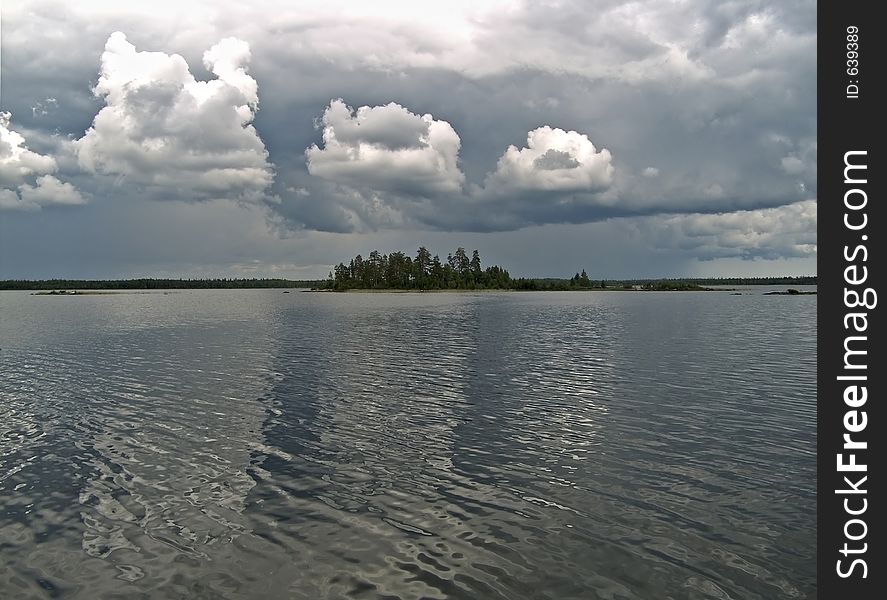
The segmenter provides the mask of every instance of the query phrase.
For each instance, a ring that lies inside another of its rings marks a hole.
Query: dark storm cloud
[[[547,224],[635,223],[639,228],[662,222],[662,235],[636,238],[634,242],[699,256],[804,256],[810,240],[799,233],[798,243],[758,250],[727,216],[763,212],[749,226],[787,228],[788,222],[767,210],[795,206],[816,196],[815,63],[815,2],[636,2],[515,3],[506,10],[491,11],[476,3],[353,7],[346,11],[333,3],[314,4],[136,3],[131,4],[32,2],[26,11],[5,6],[3,45],[3,109],[12,111],[11,129],[24,133],[28,149],[56,160],[51,176],[74,187],[93,203],[94,217],[114,227],[102,206],[173,193],[178,201],[204,200],[204,210],[239,218],[206,198],[219,196],[191,182],[184,155],[171,151],[156,162],[156,178],[134,156],[127,169],[112,166],[120,148],[108,134],[104,157],[110,181],[92,175],[70,142],[82,138],[108,100],[91,92],[100,81],[101,55],[112,31],[123,31],[138,50],[180,55],[198,83],[219,78],[203,60],[205,50],[232,36],[250,45],[249,75],[257,84],[259,101],[252,120],[256,135],[250,165],[249,189],[261,191],[263,217],[270,228],[260,236],[265,251],[293,232],[351,232],[439,230],[456,241],[466,231],[505,231]],[[544,127],[584,136],[610,159],[592,164],[562,147],[544,147],[519,169],[502,170],[509,148],[528,151],[528,134]],[[180,81],[162,77],[143,87],[121,106],[153,131],[165,130],[157,115],[174,114]],[[207,157],[217,148],[236,148],[242,134],[212,118],[193,118],[182,124]],[[336,143],[328,149],[322,119],[337,97],[354,110],[335,121]],[[710,215],[725,234],[701,239],[688,224],[699,223],[699,215]],[[426,143],[429,121],[454,132],[446,149]],[[815,210],[802,220],[810,235],[815,228]],[[312,169],[304,151],[318,148]],[[751,243],[745,254],[732,248]]]
[[[370,71],[354,91],[337,88],[335,93],[356,106],[383,104],[386,98],[396,98],[414,111],[426,111],[451,124],[462,140],[461,162],[468,184],[481,184],[508,144],[519,144],[526,131],[545,124],[583,132],[612,151],[619,201],[602,207],[590,197],[549,198],[533,205],[517,193],[510,204],[496,207],[496,216],[478,220],[477,213],[488,209],[459,197],[433,201],[442,207],[441,215],[427,215],[426,204],[402,221],[454,229],[505,228],[548,222],[587,222],[612,216],[686,212],[723,212],[779,206],[815,197],[815,110],[814,31],[782,26],[780,13],[752,2],[728,12],[708,4],[692,21],[705,33],[683,40],[687,12],[660,19],[643,32],[627,30],[626,37],[637,41],[629,53],[622,42],[617,59],[631,59],[620,71],[579,64],[572,68],[590,67],[587,75],[566,75],[527,66],[486,74],[402,67],[396,75]],[[560,4],[549,21],[531,11],[520,18],[540,37],[555,36],[587,48],[578,54],[600,56],[591,49],[609,44],[607,36],[580,35],[573,30],[582,22],[588,31],[604,26],[592,16],[582,19]],[[688,64],[673,59],[673,45],[687,42]],[[486,34],[504,47],[520,27],[506,35]],[[623,21],[632,15],[613,3],[613,12]],[[370,200],[374,203],[403,204],[388,196]],[[660,173],[655,182],[643,174],[651,168]],[[364,74],[342,74],[343,88],[350,76],[361,79]],[[466,217],[463,222],[453,216],[453,205]],[[300,217],[311,225],[310,211]],[[296,200],[300,209],[311,208]]]

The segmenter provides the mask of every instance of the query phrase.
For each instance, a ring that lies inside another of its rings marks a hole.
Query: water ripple
[[[0,329],[0,556],[0,595],[13,597],[364,598],[815,598],[815,298],[639,293],[290,295],[264,290],[51,298],[2,293]]]

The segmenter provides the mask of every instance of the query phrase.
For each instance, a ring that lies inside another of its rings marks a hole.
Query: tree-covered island
[[[482,267],[478,251],[474,250],[470,259],[464,248],[460,247],[443,262],[438,255],[432,256],[428,249],[421,246],[414,259],[402,252],[393,252],[387,255],[374,250],[365,259],[359,254],[346,265],[342,263],[335,266],[323,288],[342,292],[351,289],[454,290],[480,289],[513,289],[517,280],[512,279],[507,270],[498,266]]]
[[[705,290],[699,284],[687,281],[667,280],[646,281],[641,283],[615,283],[604,280],[592,280],[584,269],[569,279],[547,278],[512,278],[507,270],[497,265],[483,267],[478,250],[473,250],[470,259],[466,250],[460,246],[443,260],[437,255],[432,256],[428,249],[422,245],[413,258],[400,251],[384,254],[374,250],[365,258],[359,254],[347,263],[338,263],[320,289],[334,291],[361,290],[544,290],[621,289],[672,290]]]

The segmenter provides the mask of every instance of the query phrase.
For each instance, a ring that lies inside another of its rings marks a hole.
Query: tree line
[[[275,278],[267,279],[219,278],[203,279],[168,279],[141,278],[137,279],[113,280],[87,280],[65,279],[33,280],[0,280],[0,290],[68,290],[79,289],[102,290],[118,290],[185,289],[245,289],[268,288],[313,288],[324,284],[323,280],[291,280]]]
[[[430,254],[426,248],[420,246],[415,259],[398,251],[387,255],[374,251],[366,258],[357,256],[346,265],[340,262],[326,280],[292,280],[276,278],[249,279],[237,278],[177,279],[142,278],[121,280],[52,279],[46,280],[0,280],[0,290],[125,290],[307,288],[343,291],[349,289],[411,289],[424,290],[469,289],[559,290],[605,289],[682,290],[700,290],[712,285],[817,285],[817,276],[785,277],[592,280],[583,269],[570,278],[512,278],[507,270],[498,266],[482,268],[480,255],[475,249],[470,258],[464,248],[459,248],[444,260]]]

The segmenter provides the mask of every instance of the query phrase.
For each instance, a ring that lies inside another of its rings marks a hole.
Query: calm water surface
[[[0,292],[0,598],[393,598],[774,599],[815,597],[815,298],[705,292],[480,293],[476,294],[315,294],[274,290],[222,290],[59,297]]]

